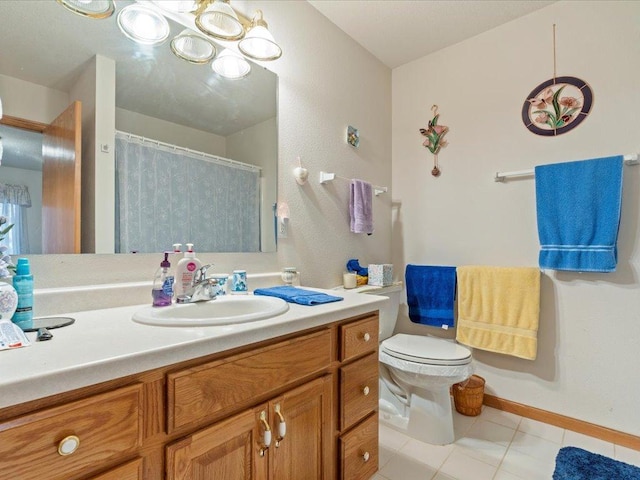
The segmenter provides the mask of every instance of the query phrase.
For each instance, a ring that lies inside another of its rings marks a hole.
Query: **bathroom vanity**
[[[75,314],[77,328],[55,330],[53,340],[2,354],[0,392],[0,478],[65,480],[204,479],[369,479],[378,469],[378,311],[385,298],[353,294],[341,302],[311,307],[291,305],[289,312],[267,320],[233,326],[178,328],[140,325],[129,320],[137,307],[126,307]]]

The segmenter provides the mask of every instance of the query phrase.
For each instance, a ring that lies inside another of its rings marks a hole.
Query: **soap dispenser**
[[[176,277],[175,290],[176,298],[187,294],[191,288],[195,274],[202,265],[199,259],[195,258],[195,253],[193,249],[193,244],[187,243],[187,249],[184,254],[184,258],[180,259],[176,268]]]
[[[171,265],[168,259],[168,255],[172,252],[164,252],[164,259],[161,263],[159,268],[156,272],[153,282],[152,292],[153,306],[157,306],[159,307],[171,305],[172,301],[173,293],[174,276],[172,274],[170,269]]]

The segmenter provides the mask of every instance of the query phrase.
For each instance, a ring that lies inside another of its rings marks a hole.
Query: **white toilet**
[[[451,443],[455,440],[454,433],[450,386],[469,378],[473,372],[472,356],[470,350],[452,340],[419,335],[393,334],[398,314],[402,284],[398,284],[386,287],[359,287],[357,292],[385,296],[390,299],[380,311],[380,418],[383,423],[412,437],[433,444],[442,445]]]

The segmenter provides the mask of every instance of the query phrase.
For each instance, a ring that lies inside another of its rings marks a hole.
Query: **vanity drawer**
[[[143,460],[139,458],[137,459],[98,475],[90,478],[89,480],[143,480]]]
[[[244,406],[249,406],[260,397],[265,397],[276,390],[328,367],[331,361],[331,335],[328,329],[246,353],[240,354],[173,373],[168,374],[167,380],[168,392],[168,428],[170,433],[177,429],[188,425],[218,418],[223,414],[235,411]]]
[[[345,430],[366,416],[373,411],[377,409],[378,403],[378,359],[376,354],[372,353],[365,357],[340,369],[340,386],[341,404],[340,429]]]
[[[2,464],[0,471],[1,478],[24,479],[71,480],[83,476],[100,466],[135,452],[142,445],[143,419],[143,388],[141,383],[23,416],[0,424],[0,457]],[[65,455],[63,449],[67,448],[73,451]],[[78,447],[73,450],[74,443]]]
[[[368,480],[375,474],[378,469],[378,415],[374,414],[357,427],[341,437],[340,442],[340,456],[342,476],[342,480]]]
[[[378,349],[379,325],[379,320],[377,315],[368,318],[341,326],[341,360],[343,361],[351,359],[370,351]]]

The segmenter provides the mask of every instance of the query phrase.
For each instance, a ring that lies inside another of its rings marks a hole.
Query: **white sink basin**
[[[175,304],[165,307],[146,307],[134,313],[132,317],[133,321],[143,324],[161,326],[214,326],[250,322],[270,318],[286,312],[289,308],[288,303],[280,298],[263,296],[244,295],[240,296],[224,295],[210,301],[185,304]]]

